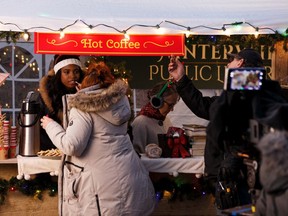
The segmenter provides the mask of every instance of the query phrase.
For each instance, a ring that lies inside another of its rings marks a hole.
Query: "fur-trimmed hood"
[[[97,86],[93,86],[83,89],[77,93],[73,95],[70,95],[67,99],[68,104],[68,108],[69,110],[73,107],[74,107],[84,112],[99,112],[107,110],[109,107],[117,103],[118,102],[126,95],[128,87],[128,84],[126,83],[122,80],[118,79],[112,85],[107,88],[103,89],[97,89]]]

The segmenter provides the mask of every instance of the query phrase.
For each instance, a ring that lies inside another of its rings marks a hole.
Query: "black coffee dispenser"
[[[40,149],[40,105],[38,101],[32,100],[34,92],[30,91],[27,95],[26,99],[23,102],[21,111],[18,117],[18,122],[20,130],[19,155],[23,156],[36,156]]]

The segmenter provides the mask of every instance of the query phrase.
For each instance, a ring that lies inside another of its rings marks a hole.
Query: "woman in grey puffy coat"
[[[140,216],[149,215],[153,212],[155,203],[154,189],[148,173],[138,156],[134,150],[127,131],[127,123],[131,114],[130,104],[126,95],[128,86],[123,80],[115,80],[111,74],[109,68],[102,62],[98,63],[93,63],[89,66],[88,71],[81,85],[81,90],[74,95],[66,96],[69,114],[66,111],[67,125],[67,129],[62,128],[58,123],[47,117],[41,119],[41,124],[56,147],[60,149],[64,155],[62,159],[62,171],[59,177],[59,207],[60,215],[83,215],[88,216],[92,215],[123,216]]]

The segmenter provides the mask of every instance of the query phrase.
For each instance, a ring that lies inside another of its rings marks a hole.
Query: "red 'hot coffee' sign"
[[[167,56],[172,54],[181,56],[184,55],[185,48],[184,35],[180,34],[176,35],[131,35],[129,40],[125,39],[123,34],[92,34],[70,33],[66,33],[64,37],[61,39],[59,33],[44,33],[36,32],[34,36],[35,46],[35,53],[40,54],[67,54],[90,55],[98,55],[121,56]]]

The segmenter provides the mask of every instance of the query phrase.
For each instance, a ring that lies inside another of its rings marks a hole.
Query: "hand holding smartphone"
[[[173,78],[176,82],[180,80],[184,75],[185,73],[183,65],[178,59],[176,56],[172,55],[170,57],[170,62],[168,66],[168,71]]]

